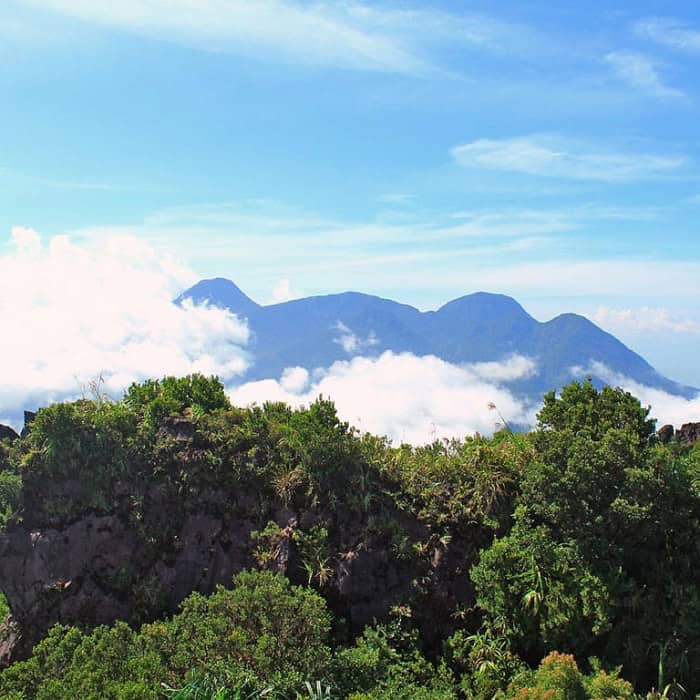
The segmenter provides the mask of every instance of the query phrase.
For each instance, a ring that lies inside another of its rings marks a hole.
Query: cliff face
[[[329,571],[320,589],[335,612],[346,619],[349,631],[358,632],[368,623],[386,616],[391,606],[418,597],[425,603],[425,622],[429,639],[451,624],[450,615],[456,606],[474,602],[466,563],[479,538],[443,544],[432,541],[429,530],[416,516],[399,511],[389,498],[378,499],[361,515],[333,498],[322,504],[316,499],[285,503],[262,483],[248,477],[229,479],[201,476],[211,470],[212,446],[188,419],[168,419],[161,428],[157,439],[159,466],[148,476],[116,481],[97,499],[93,485],[77,478],[45,479],[28,472],[23,479],[23,506],[0,537],[0,589],[6,594],[15,623],[11,645],[5,644],[5,660],[23,658],[54,622],[90,626],[124,620],[136,624],[175,612],[179,603],[193,591],[211,593],[217,584],[228,585],[235,573],[256,565],[261,542],[250,534],[262,530],[273,520],[279,529],[264,565],[281,572],[300,583],[309,581],[307,554],[300,549],[294,533],[325,525],[329,533],[324,559]],[[418,562],[397,551],[397,538],[390,531],[402,533],[411,542],[428,542]],[[420,592],[415,589],[416,570],[425,574]]]

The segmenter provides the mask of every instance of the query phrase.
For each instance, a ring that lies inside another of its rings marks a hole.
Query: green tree
[[[652,671],[658,659],[658,644],[663,644],[668,680],[682,679],[693,689],[700,689],[698,658],[700,631],[693,622],[700,610],[695,570],[695,543],[700,532],[700,505],[687,468],[669,450],[656,444],[652,422],[638,400],[622,390],[606,387],[598,392],[590,382],[569,384],[558,397],[548,393],[533,438],[539,457],[525,471],[511,532],[493,543],[472,571],[480,605],[492,625],[506,625],[518,650],[533,662],[549,651],[563,649],[583,658],[593,654],[624,667],[634,681],[648,687],[655,681]]]

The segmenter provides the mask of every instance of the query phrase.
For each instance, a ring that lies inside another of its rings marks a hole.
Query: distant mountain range
[[[605,378],[590,370],[598,363],[641,384],[684,397],[696,396],[698,390],[677,383],[659,374],[651,365],[613,336],[580,315],[567,313],[546,322],[535,321],[514,299],[503,295],[479,292],[455,299],[435,311],[422,312],[410,306],[374,296],[353,292],[304,298],[266,306],[258,305],[229,280],[218,278],[201,281],[183,293],[175,303],[186,299],[227,309],[246,319],[253,336],[249,346],[255,361],[243,379],[247,381],[268,378],[279,378],[285,368],[297,366],[309,369],[326,368],[340,360],[347,360],[356,355],[377,356],[388,350],[435,356],[454,364],[500,361],[515,355],[527,356],[536,362],[537,372],[508,383],[509,388],[517,394],[538,400],[546,391],[560,388],[574,378],[572,367],[584,368],[598,385],[605,384]]]

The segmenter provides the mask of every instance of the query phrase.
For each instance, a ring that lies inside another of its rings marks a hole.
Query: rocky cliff
[[[179,603],[193,591],[211,593],[217,584],[228,585],[234,574],[261,562],[299,582],[315,581],[336,614],[346,621],[349,632],[358,632],[372,620],[385,618],[392,605],[419,597],[431,611],[425,622],[428,640],[452,624],[450,614],[458,607],[474,602],[465,562],[486,535],[482,528],[470,525],[468,538],[440,544],[421,519],[400,509],[389,494],[394,489],[365,463],[356,466],[376,483],[371,502],[358,513],[353,500],[356,490],[344,484],[323,503],[317,496],[281,497],[254,473],[271,467],[259,453],[272,448],[262,433],[245,441],[233,456],[188,418],[164,419],[148,454],[133,453],[129,479],[117,478],[100,485],[71,473],[49,479],[29,468],[23,478],[22,506],[0,538],[0,588],[6,595],[14,618],[3,649],[4,662],[24,656],[55,622],[87,627],[123,620],[136,624],[175,612]],[[296,532],[313,532],[322,525],[329,532],[317,561],[300,547]],[[251,535],[275,523],[274,544],[261,553],[267,542]],[[313,567],[327,567],[323,580],[314,578]],[[412,543],[423,543],[418,567]],[[100,470],[99,461],[87,458],[88,469]],[[424,575],[418,588],[415,579],[417,570]]]

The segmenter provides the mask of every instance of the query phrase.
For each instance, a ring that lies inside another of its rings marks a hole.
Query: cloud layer
[[[302,368],[288,368],[279,381],[267,380],[247,383],[231,391],[232,401],[239,406],[270,401],[283,401],[295,405],[308,405],[320,395],[331,398],[336,404],[340,416],[362,430],[388,436],[395,441],[403,441],[418,444],[445,437],[460,437],[477,432],[491,434],[502,417],[510,424],[530,425],[534,422],[535,409],[515,397],[503,383],[531,374],[536,368],[529,358],[515,357],[503,361],[460,367],[431,356],[419,357],[408,353],[398,354],[386,352],[377,358],[356,357],[312,374]],[[488,407],[495,404],[497,410]]]
[[[99,246],[77,245],[65,236],[54,236],[45,244],[34,230],[18,227],[13,230],[13,249],[0,257],[0,314],[3,323],[2,358],[0,365],[0,419],[16,419],[23,408],[32,409],[48,402],[81,396],[84,385],[102,375],[106,392],[116,398],[132,382],[169,374],[182,375],[196,371],[220,376],[227,382],[246,369],[248,358],[244,349],[249,329],[231,313],[215,308],[173,305],[172,300],[185,284],[193,282],[193,274],[134,238],[123,237],[101,240]]]
[[[684,423],[700,421],[700,394],[690,399],[672,395],[659,389],[652,388],[638,383],[626,376],[616,373],[602,363],[593,361],[588,368],[573,368],[573,374],[580,378],[593,374],[612,386],[621,387],[639,399],[642,405],[651,407],[651,417],[657,419],[657,426],[669,424],[679,427]]]

